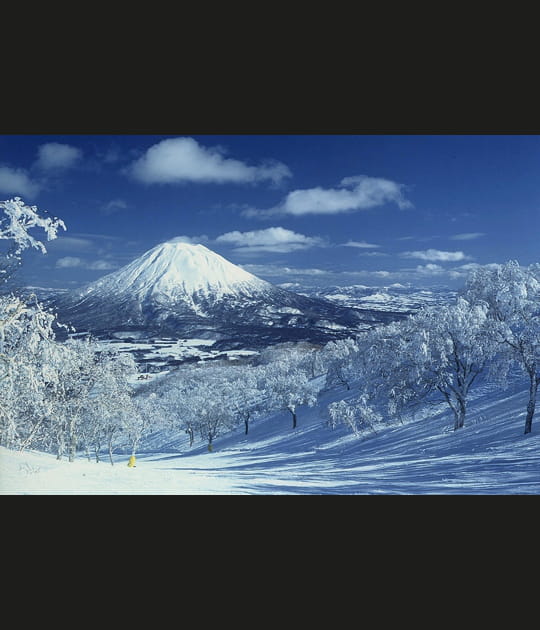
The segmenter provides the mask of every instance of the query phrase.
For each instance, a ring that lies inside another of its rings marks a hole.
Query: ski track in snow
[[[73,463],[56,460],[55,456],[34,451],[21,453],[0,448],[0,493],[7,494],[422,494],[540,494],[540,431],[533,422],[533,434],[523,435],[524,415],[527,397],[527,391],[499,392],[480,387],[471,403],[466,427],[456,432],[451,431],[452,420],[446,409],[421,411],[426,418],[381,428],[377,433],[357,438],[342,428],[332,430],[324,426],[321,413],[330,402],[343,398],[346,392],[335,390],[325,393],[317,408],[299,408],[298,428],[292,431],[290,414],[274,414],[252,424],[247,437],[241,429],[216,439],[213,453],[207,453],[205,445],[194,446],[191,450],[184,450],[185,435],[172,442],[183,450],[174,450],[170,444],[166,453],[149,448],[138,455],[136,468],[127,468],[128,454],[115,454],[115,466],[110,466],[105,456],[102,463],[89,462],[81,456]],[[157,434],[152,440],[164,439]]]

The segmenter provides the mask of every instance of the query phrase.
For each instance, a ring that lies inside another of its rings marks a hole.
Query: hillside
[[[253,424],[247,437],[240,431],[215,439],[215,453],[207,454],[205,446],[197,446],[189,452],[174,449],[178,441],[163,447],[162,435],[156,437],[137,458],[137,468],[127,469],[127,455],[117,454],[114,468],[105,462],[98,464],[80,458],[72,464],[56,460],[53,455],[34,452],[20,453],[0,448],[0,493],[207,494],[535,494],[540,492],[540,432],[537,424],[530,435],[523,436],[523,421],[527,392],[523,389],[500,391],[487,388],[478,388],[471,402],[467,425],[457,432],[451,431],[452,420],[446,410],[424,412],[424,419],[384,428],[378,434],[357,438],[340,428],[333,431],[323,426],[321,412],[328,403],[343,396],[343,391],[328,392],[321,398],[319,406],[312,409],[300,409],[298,429],[291,431],[289,414],[274,414]]]

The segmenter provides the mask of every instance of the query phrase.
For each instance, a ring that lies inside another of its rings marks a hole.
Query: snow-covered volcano
[[[118,294],[128,292],[144,301],[152,298],[161,299],[207,298],[216,301],[227,296],[254,296],[271,289],[272,285],[260,279],[228,261],[221,256],[202,245],[194,245],[173,240],[158,245],[115,273],[110,274],[85,288],[87,294],[93,292]]]
[[[155,247],[116,272],[109,274],[79,290],[59,295],[51,301],[58,313],[60,322],[72,324],[79,331],[88,330],[98,335],[120,331],[143,331],[152,335],[189,336],[218,339],[226,347],[255,347],[286,340],[323,342],[333,338],[346,336],[391,317],[333,304],[326,300],[304,296],[282,289],[251,274],[202,245],[192,245],[172,239]]]

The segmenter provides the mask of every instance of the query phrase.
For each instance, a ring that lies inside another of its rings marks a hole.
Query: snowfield
[[[423,410],[424,418],[379,429],[378,433],[356,438],[342,427],[332,430],[325,426],[321,413],[328,404],[343,397],[343,391],[335,390],[322,395],[319,407],[299,409],[299,427],[292,431],[290,414],[274,414],[253,423],[247,437],[239,430],[215,439],[213,454],[197,444],[189,451],[185,451],[185,436],[180,436],[167,446],[152,447],[152,442],[165,444],[162,435],[154,435],[145,452],[138,455],[136,468],[127,468],[128,454],[115,454],[116,464],[89,462],[81,456],[73,463],[56,460],[55,456],[34,451],[21,453],[0,448],[0,493],[5,494],[535,494],[540,493],[540,432],[535,418],[532,434],[522,435],[527,395],[526,389],[499,391],[484,386],[474,393],[465,428],[452,432],[453,419],[444,409]]]

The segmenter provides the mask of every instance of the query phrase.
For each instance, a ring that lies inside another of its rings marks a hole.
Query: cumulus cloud
[[[83,267],[90,270],[106,271],[115,269],[119,267],[107,260],[85,261],[79,257],[66,256],[57,260],[56,264],[56,268],[78,268]]]
[[[381,246],[377,244],[372,244],[365,241],[356,241],[350,240],[342,246],[349,247],[359,248],[361,249],[380,248]]]
[[[0,192],[10,195],[18,195],[22,197],[33,198],[37,195],[40,189],[40,185],[30,179],[26,171],[22,169],[13,168],[6,166],[0,166]]]
[[[451,236],[450,237],[451,240],[472,240],[485,236],[485,233],[477,232],[472,232],[468,233],[465,233],[455,234]]]
[[[396,203],[400,209],[412,207],[411,202],[406,199],[403,194],[404,185],[382,178],[377,178],[361,175],[344,178],[337,188],[326,189],[319,187],[290,191],[280,205],[267,210],[248,209],[243,212],[244,216],[263,218],[278,215],[289,215],[300,216],[312,214],[318,215],[323,214],[330,215],[368,209],[383,205],[387,203]]]
[[[267,229],[244,232],[234,231],[223,234],[216,238],[216,243],[221,243],[234,246],[236,253],[249,254],[262,252],[281,253],[286,253],[324,245],[324,240],[319,237],[312,237],[297,233],[291,230],[280,227],[272,227]]]
[[[465,278],[469,275],[471,271],[481,268],[491,269],[493,270],[500,269],[500,263],[489,263],[485,264],[471,263],[460,265],[451,269],[449,273],[450,277],[454,279],[461,279]]]
[[[66,257],[61,258],[56,261],[56,268],[67,268],[78,267],[82,266],[83,262],[81,258],[77,257],[66,256]]]
[[[276,275],[282,275],[297,274],[303,276],[321,276],[329,273],[323,269],[311,268],[304,269],[292,267],[281,267],[278,265],[237,265],[245,270],[255,274]]]
[[[470,259],[470,256],[465,255],[462,251],[457,251],[451,252],[432,249],[421,251],[412,251],[404,252],[400,255],[405,258],[413,258],[427,261],[444,262],[456,262]]]
[[[180,137],[164,140],[152,146],[127,169],[128,173],[141,182],[148,184],[182,183],[186,182],[207,183],[254,183],[267,180],[276,184],[292,174],[285,164],[275,161],[268,161],[256,166],[251,166],[239,160],[225,157],[223,147],[204,147],[191,137]]]
[[[167,242],[174,243],[185,243],[195,245],[205,243],[209,240],[208,236],[203,234],[198,236],[191,236],[182,235],[172,238]]]
[[[429,263],[425,265],[418,265],[416,268],[416,272],[425,275],[437,275],[445,272],[444,268],[438,264]]]
[[[52,142],[41,145],[38,149],[38,158],[36,164],[37,167],[44,171],[65,170],[73,167],[79,162],[82,157],[82,152],[79,148],[65,144]]]

